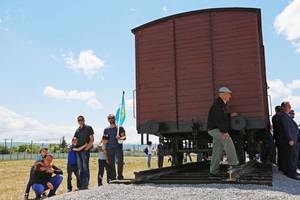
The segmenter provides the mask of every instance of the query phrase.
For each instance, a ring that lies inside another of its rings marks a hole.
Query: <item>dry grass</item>
[[[33,163],[33,161],[27,160],[21,160],[17,161],[0,161],[0,178],[1,182],[0,193],[0,200],[14,200],[23,199],[24,192],[28,179],[30,167]],[[147,169],[146,164],[146,157],[125,157],[124,176],[126,178],[133,178],[134,176],[133,172]],[[66,170],[66,159],[58,159],[54,161],[55,165],[61,168],[64,172],[64,179],[62,184],[58,190],[57,194],[63,193],[67,191]],[[97,181],[98,163],[97,158],[91,158],[90,163],[90,170],[91,176],[90,183],[90,187],[97,186]],[[152,162],[152,166],[155,167],[157,166],[157,161],[156,157],[153,157]],[[73,188],[76,188],[75,178],[73,175]],[[30,197],[33,199],[34,195],[31,188]],[[165,167],[167,164],[166,159],[165,161]]]

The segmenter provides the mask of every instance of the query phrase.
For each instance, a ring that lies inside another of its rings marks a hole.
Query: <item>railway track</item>
[[[241,169],[233,174],[231,178],[229,178],[227,170],[228,166],[226,165],[221,165],[220,169],[221,173],[221,177],[213,178],[209,177],[209,162],[194,162],[178,166],[167,167],[159,169],[154,169],[135,172],[135,179],[132,180],[118,181],[114,183],[130,183],[141,184],[145,183],[164,184],[206,184],[219,183],[229,184],[227,183],[236,184],[249,184],[272,185],[272,164],[264,164],[254,161],[249,161],[249,162],[241,166]]]

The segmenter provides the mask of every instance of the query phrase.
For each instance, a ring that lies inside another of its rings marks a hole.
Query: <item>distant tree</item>
[[[20,145],[18,148],[18,152],[28,152],[30,148],[28,145],[24,144]]]
[[[38,153],[40,148],[40,146],[36,144],[32,144],[32,147],[31,144],[23,144],[19,146],[18,147],[17,151],[20,152],[34,153]]]
[[[0,153],[3,154],[8,154],[9,152],[7,148],[4,147],[6,146],[0,145]]]
[[[60,152],[60,144],[49,144],[49,149],[48,147],[49,152],[54,153]]]
[[[68,146],[64,136],[63,137],[61,141],[60,146],[61,152],[66,153],[67,151]]]
[[[10,153],[13,153],[18,152],[18,147],[13,147],[9,149]]]

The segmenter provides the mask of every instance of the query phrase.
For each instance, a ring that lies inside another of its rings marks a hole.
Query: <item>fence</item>
[[[35,158],[40,154],[34,153],[18,152],[20,153],[6,154],[0,154],[0,160],[35,160]],[[144,152],[140,151],[124,151],[124,156],[131,156],[140,157],[145,156]],[[51,153],[54,157],[56,159],[66,159],[67,157],[67,153]],[[91,153],[90,152],[90,157],[97,157],[98,155],[98,153],[93,153],[95,152]]]
[[[33,160],[40,154],[34,153],[18,152],[19,153],[7,154],[1,154],[0,157],[1,160]],[[65,158],[67,157],[67,153],[53,153],[51,154],[55,157],[53,158]]]

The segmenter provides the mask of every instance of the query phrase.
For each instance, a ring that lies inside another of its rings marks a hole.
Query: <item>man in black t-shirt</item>
[[[110,180],[115,180],[116,178],[115,159],[117,159],[117,170],[118,172],[117,179],[120,180],[124,179],[123,174],[124,155],[123,154],[123,141],[126,140],[125,129],[121,126],[118,128],[115,123],[115,117],[113,114],[109,114],[108,117],[108,121],[110,124],[110,126],[104,129],[103,135],[107,135],[109,138],[109,140],[106,147],[108,156],[110,171],[109,169],[110,172],[108,176]]]
[[[85,146],[82,150],[77,152],[77,166],[79,171],[79,175],[81,184],[81,188],[79,189],[88,189],[89,181],[90,177],[89,166],[90,149],[92,148],[94,140],[94,132],[92,127],[85,124],[85,120],[83,116],[78,116],[77,118],[79,126],[74,135],[78,140],[77,145],[78,148]]]

